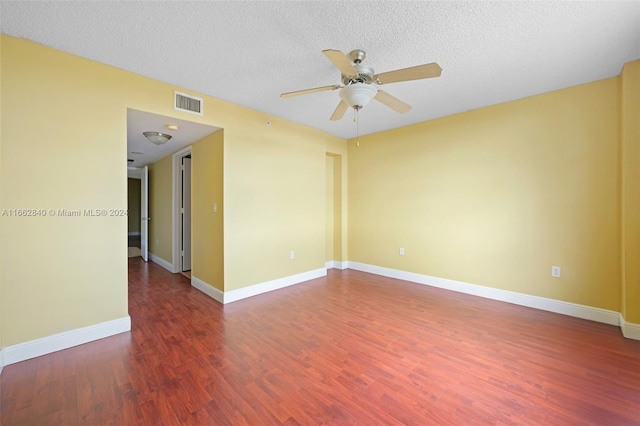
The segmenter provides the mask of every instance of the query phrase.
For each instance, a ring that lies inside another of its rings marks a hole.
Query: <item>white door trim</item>
[[[140,230],[141,238],[141,255],[144,261],[148,261],[148,243],[149,221],[150,220],[149,213],[149,198],[148,193],[149,189],[148,166],[144,166],[142,170],[141,189],[141,232]]]
[[[182,245],[181,246],[182,253],[180,265],[180,271],[191,271],[191,158],[182,157],[183,169],[182,182],[182,199],[183,201],[182,206],[183,210],[181,220],[182,227],[181,232]]]
[[[181,271],[181,228],[180,217],[182,194],[182,186],[180,169],[183,157],[191,154],[192,148],[190,145],[173,154],[172,159],[172,232],[173,239],[172,250],[172,268],[174,273]]]

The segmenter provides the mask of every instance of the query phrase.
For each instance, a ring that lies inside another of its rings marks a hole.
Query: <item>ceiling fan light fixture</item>
[[[347,103],[350,107],[354,108],[358,107],[359,108],[364,107],[377,93],[377,89],[371,85],[363,83],[355,83],[344,87],[340,90],[339,94],[342,100]]]
[[[171,135],[163,133],[151,131],[146,131],[148,132],[143,132],[143,135],[152,143],[157,145],[161,145],[165,143],[171,139],[172,137]]]

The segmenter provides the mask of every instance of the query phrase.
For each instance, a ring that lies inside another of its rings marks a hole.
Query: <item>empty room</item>
[[[265,425],[424,425],[429,424],[640,425],[640,1],[402,2],[182,1],[0,1],[0,424],[5,425],[167,425],[190,424]]]

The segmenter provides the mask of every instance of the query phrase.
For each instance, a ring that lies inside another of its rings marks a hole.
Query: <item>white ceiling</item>
[[[134,159],[133,163],[128,163],[128,167],[141,167],[155,162],[187,146],[220,129],[216,127],[168,117],[132,109],[127,109],[127,151],[128,159]],[[152,144],[142,133],[147,131],[155,131],[168,134],[173,137],[166,143],[161,145]],[[178,130],[171,130],[167,128],[168,124],[178,126]]]
[[[340,122],[328,121],[339,100],[337,90],[284,99],[279,98],[279,93],[339,83],[340,74],[320,51],[333,48],[347,53],[357,47],[368,52],[364,64],[373,67],[377,73],[436,61],[444,69],[441,78],[384,85],[385,91],[414,106],[411,112],[401,115],[374,101],[360,112],[360,134],[367,134],[617,75],[625,62],[640,58],[640,1],[547,2],[543,1],[475,2],[329,2],[319,1],[287,2],[265,1],[252,2],[48,1],[0,1],[0,31],[176,85],[302,123],[341,137],[355,137],[356,128],[349,111]]]

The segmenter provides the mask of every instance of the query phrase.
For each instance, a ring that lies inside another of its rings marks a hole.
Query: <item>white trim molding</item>
[[[352,269],[435,287],[506,302],[570,316],[618,326],[620,325],[620,316],[618,312],[567,302],[530,295],[467,283],[383,267],[355,262],[349,262],[349,268]]]
[[[142,178],[142,168],[138,167],[127,167],[127,177],[129,178],[141,180]]]
[[[637,340],[640,340],[640,324],[630,323],[625,320],[622,314],[620,314],[620,326],[623,336],[626,338]]]
[[[231,303],[236,301],[297,284],[321,277],[326,276],[326,267],[318,269],[261,283],[238,289],[225,292],[221,291],[207,283],[197,278],[192,276],[191,285],[209,296],[215,300],[223,304]]]
[[[224,303],[224,293],[220,290],[205,282],[199,279],[192,275],[191,280],[191,285],[195,288],[204,293],[215,300],[221,303]]]
[[[347,269],[348,262],[345,262],[333,260],[334,261],[327,261],[325,264],[326,269],[338,269],[342,270]]]
[[[0,349],[0,376],[2,373],[2,371],[5,364],[4,357],[4,349]]]
[[[150,252],[148,252],[149,259],[155,263],[161,266],[170,272],[172,273],[176,272],[173,270],[173,266],[174,265],[169,262]]]
[[[12,364],[87,343],[131,330],[131,320],[129,316],[78,329],[68,331],[7,347],[2,350],[2,364],[3,366]]]
[[[326,276],[326,267],[306,272],[273,280],[226,292],[224,294],[224,304],[229,303],[264,293],[304,282],[321,277]]]

